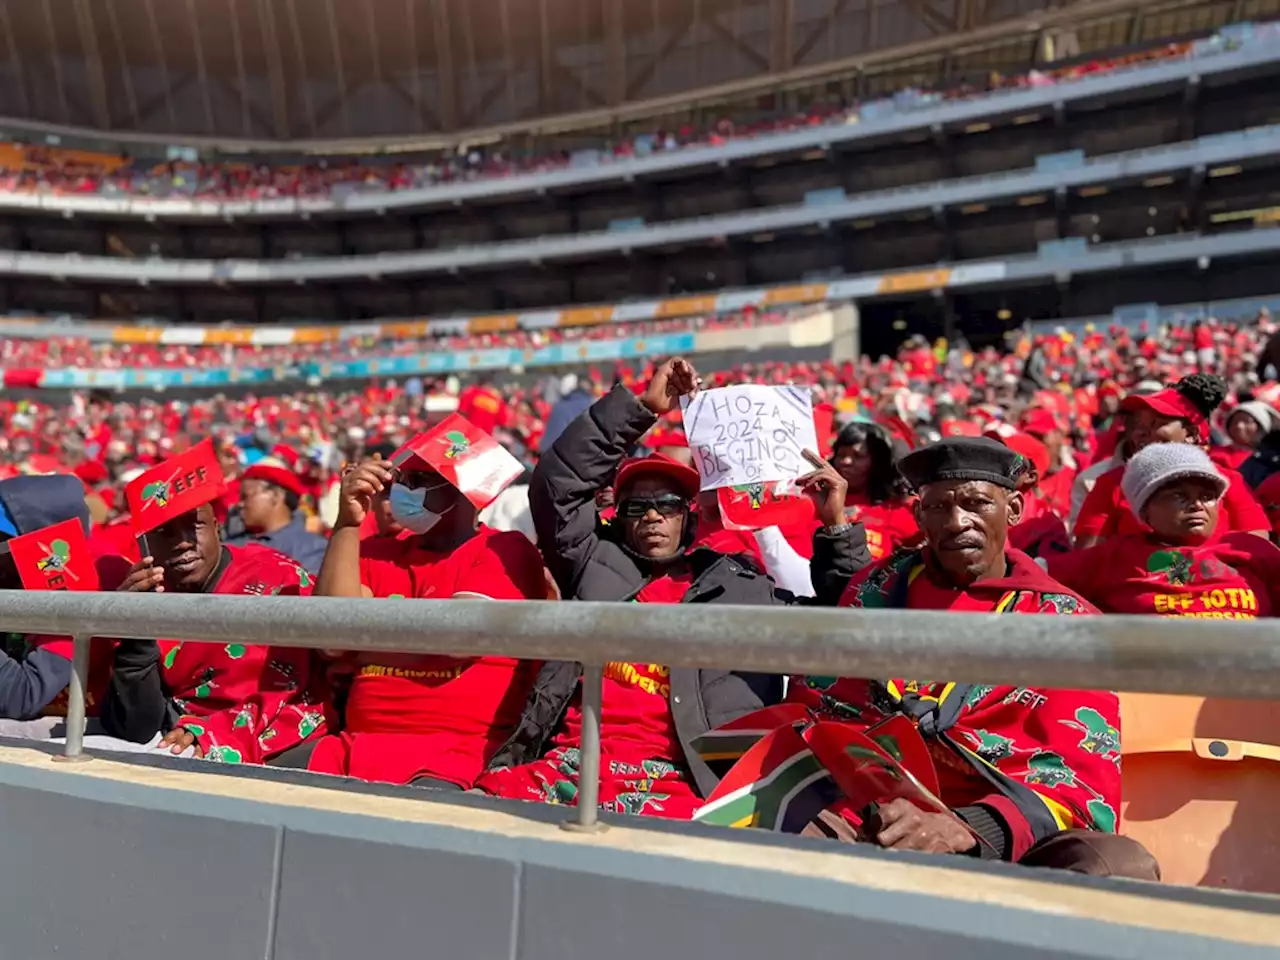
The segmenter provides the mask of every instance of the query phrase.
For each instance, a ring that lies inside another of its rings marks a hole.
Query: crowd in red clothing
[[[1027,336],[1007,354],[912,338],[894,357],[855,363],[763,364],[699,373],[684,359],[539,387],[472,383],[430,414],[422,397],[388,384],[346,394],[128,404],[79,397],[71,409],[6,403],[3,448],[11,472],[74,473],[84,485],[82,520],[96,555],[124,557],[130,569],[99,586],[134,591],[386,599],[580,600],[871,607],[1070,616],[1109,612],[1240,620],[1274,615],[1280,602],[1280,549],[1274,545],[1267,484],[1280,475],[1280,415],[1254,349],[1275,331],[1265,314],[1242,327],[1212,324],[1155,333],[1117,329]],[[732,777],[696,745],[723,723],[751,715],[776,735],[857,738],[881,723],[905,723],[953,759],[926,776],[925,804],[900,796],[868,799],[841,777],[796,819],[779,812],[775,828],[891,847],[1076,869],[1086,860],[1121,875],[1157,878],[1158,868],[1140,844],[1118,834],[1121,789],[1119,700],[1111,693],[797,675],[784,701],[780,678],[613,661],[603,671],[601,806],[613,812],[734,823]],[[582,714],[577,665],[501,658],[374,654],[124,639],[93,660],[100,732],[112,744],[182,753],[226,763],[266,763],[435,790],[473,790],[499,797],[570,805],[578,802]],[[681,398],[737,383],[809,384],[817,444],[793,494],[755,494],[756,523],[728,490],[706,490],[684,436]],[[0,481],[0,534],[17,542],[38,491],[22,476]],[[304,504],[327,541],[318,572],[289,559],[286,533]],[[480,518],[506,494],[521,489],[533,529],[523,533]],[[68,650],[55,638],[32,638],[46,681]],[[922,721],[951,695],[957,697],[944,727]],[[275,512],[253,507],[275,487]]]
[[[1007,352],[911,339],[893,356],[842,364],[759,362],[707,374],[712,385],[750,382],[811,384],[817,403],[830,406],[840,417],[861,416],[877,421],[904,443],[935,436],[1018,432],[1012,442],[1040,468],[1038,490],[1028,512],[1037,516],[1043,504],[1064,517],[1073,518],[1071,479],[1091,462],[1113,457],[1118,437],[1112,417],[1125,393],[1145,384],[1170,383],[1189,372],[1207,370],[1225,377],[1230,395],[1213,419],[1222,443],[1214,455],[1226,468],[1237,468],[1273,426],[1246,415],[1250,409],[1264,421],[1280,399],[1280,389],[1260,381],[1251,363],[1277,328],[1265,310],[1246,321],[1151,330],[1115,327],[1023,335]],[[108,513],[119,508],[120,476],[154,463],[208,434],[252,456],[284,443],[320,479],[370,446],[401,444],[423,420],[457,408],[497,434],[530,466],[537,461],[548,419],[560,395],[560,381],[548,379],[490,384],[464,390],[456,381],[433,380],[411,395],[392,382],[348,391],[321,389],[286,395],[121,401],[97,395],[76,397],[70,405],[34,400],[0,400],[0,469],[8,473],[76,469],[107,502]],[[584,384],[643,383],[649,370],[625,365],[590,370]],[[147,363],[159,355],[218,349],[145,345],[137,348]],[[493,397],[494,416],[474,407],[476,395]],[[1026,383],[1035,390],[1031,407],[1016,399]],[[3,349],[13,352],[40,342],[8,340]],[[113,344],[112,355],[119,361],[135,348]],[[1236,404],[1253,398],[1244,415],[1233,416]],[[726,322],[748,322],[759,318],[741,313]]]
[[[518,329],[460,335],[443,332],[416,337],[365,334],[305,343],[267,345],[248,343],[198,344],[166,343],[119,343],[94,341],[84,337],[57,336],[34,339],[7,338],[0,343],[0,371],[40,368],[118,369],[196,369],[208,366],[273,367],[294,365],[310,361],[340,361],[380,359],[444,351],[463,352],[495,348],[530,350],[553,344],[648,336],[665,333],[736,329],[783,323],[792,317],[788,311],[746,309],[729,313],[598,325]]]
[[[601,149],[574,153],[552,148],[518,151],[506,145],[469,145],[413,162],[357,162],[343,157],[306,164],[264,164],[174,161],[152,166],[123,157],[44,147],[14,147],[0,166],[0,190],[8,191],[219,200],[257,200],[328,197],[356,191],[390,192],[453,182],[564,168],[573,164],[599,163],[696,146],[715,146],[733,140],[822,125],[858,122],[865,105],[826,101],[797,112],[746,120],[721,118],[705,128],[691,125],[660,129],[605,143]],[[1191,54],[1192,44],[1178,43],[1012,76],[991,73],[984,82],[964,82],[934,91],[916,89],[896,92],[893,102],[916,105],[981,96],[999,90],[1050,85],[1126,68],[1148,61],[1183,57]]]

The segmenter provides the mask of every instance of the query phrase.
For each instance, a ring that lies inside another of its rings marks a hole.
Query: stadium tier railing
[[[1053,617],[959,616],[944,612],[651,605],[642,611],[629,604],[591,603],[425,601],[410,603],[309,597],[244,598],[117,593],[0,591],[0,626],[12,632],[71,636],[74,640],[73,676],[69,689],[65,757],[82,757],[90,639],[153,637],[212,643],[244,642],[313,649],[573,661],[584,665],[581,788],[575,824],[586,830],[596,824],[601,691],[605,663],[617,660],[661,663],[669,667],[718,668],[786,675],[946,677],[954,681],[1280,700],[1280,626],[1267,620],[1230,622],[1142,616]]]
[[[0,274],[81,280],[183,284],[241,284],[298,282],[453,272],[607,255],[623,256],[634,250],[813,227],[922,210],[941,210],[963,205],[1108,184],[1128,178],[1136,180],[1275,157],[1280,151],[1280,123],[1205,137],[1191,141],[1100,156],[1064,169],[1027,169],[861,193],[840,202],[792,205],[654,223],[630,231],[593,231],[427,250],[281,260],[127,258],[93,255],[0,251]]]
[[[699,146],[560,169],[401,190],[365,192],[355,189],[324,198],[277,198],[258,200],[163,198],[13,192],[0,195],[0,210],[33,210],[123,216],[220,219],[290,217],[303,214],[360,213],[379,215],[392,211],[549,192],[562,188],[611,181],[623,182],[680,169],[729,164],[775,153],[825,149],[867,138],[883,138],[937,126],[953,127],[1004,115],[1051,109],[1068,102],[1117,96],[1141,88],[1198,81],[1203,78],[1251,70],[1280,59],[1275,31],[1237,32],[1229,43],[1200,42],[1185,59],[1146,61],[1109,72],[1018,89],[1004,89],[971,99],[947,100],[940,95],[906,91],[897,96],[864,104],[857,117],[844,124],[825,124],[801,130],[733,139],[724,144]]]

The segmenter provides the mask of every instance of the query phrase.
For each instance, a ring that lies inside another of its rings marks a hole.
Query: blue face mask
[[[427,510],[424,505],[427,491],[423,489],[412,489],[400,483],[393,483],[390,490],[388,501],[392,516],[396,523],[412,533],[419,535],[426,534],[442,519],[443,514]]]

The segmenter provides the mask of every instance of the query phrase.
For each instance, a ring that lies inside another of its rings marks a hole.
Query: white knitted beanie
[[[1140,520],[1146,504],[1161,488],[1172,481],[1185,478],[1197,478],[1206,480],[1217,486],[1220,495],[1226,492],[1228,483],[1207,455],[1200,447],[1185,443],[1161,443],[1148,446],[1131,458],[1126,465],[1121,484],[1123,492],[1135,516]]]
[[[1280,426],[1280,421],[1275,410],[1263,402],[1257,401],[1250,401],[1241,404],[1231,413],[1232,417],[1238,412],[1247,414],[1257,422],[1264,433],[1270,432]]]

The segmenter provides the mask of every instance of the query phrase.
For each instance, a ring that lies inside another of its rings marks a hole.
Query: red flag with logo
[[[457,489],[478,509],[483,509],[495,500],[501,492],[524,472],[524,466],[490,435],[477,427],[459,414],[452,414],[435,427],[412,438],[392,456],[391,463],[396,467],[411,466],[414,460],[437,472]]]
[[[757,530],[773,526],[786,527],[806,525],[816,519],[816,508],[812,499],[798,490],[793,481],[785,480],[767,483],[759,482],[736,486],[719,488],[716,492],[722,520],[726,528]]]
[[[225,488],[225,479],[211,438],[205,440],[178,456],[169,459],[151,468],[128,484],[125,493],[135,532],[143,534],[222,496]]]
[[[12,539],[7,542],[24,590],[56,590],[95,591],[100,588],[96,565],[88,545],[81,522],[73,518]]]

